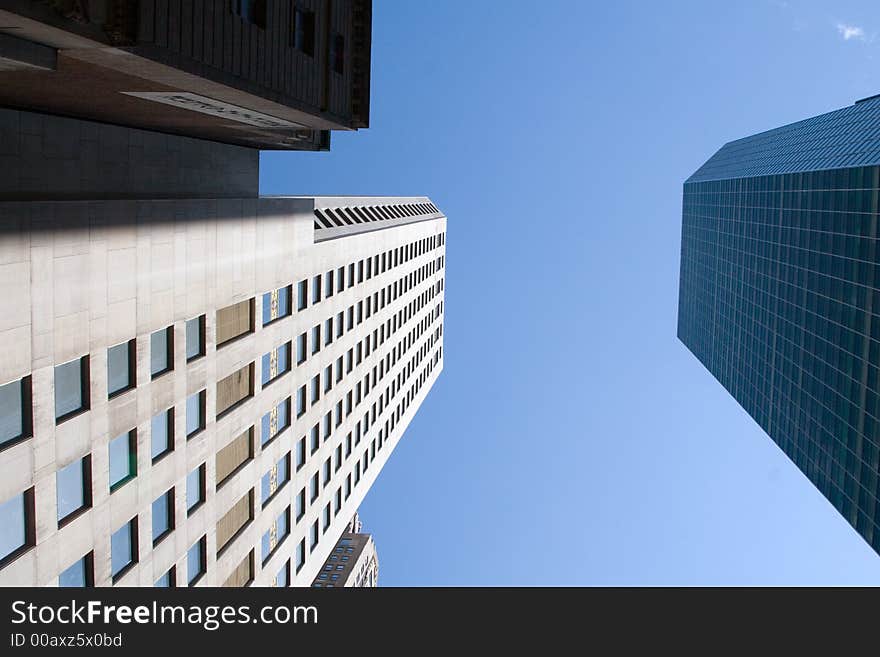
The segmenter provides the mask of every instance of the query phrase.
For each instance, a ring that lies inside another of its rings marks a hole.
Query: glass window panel
[[[172,574],[172,570],[169,570],[163,575],[155,581],[154,587],[170,587],[173,585]]]
[[[133,561],[133,554],[132,550],[133,542],[133,526],[131,521],[112,534],[111,539],[111,559],[112,575],[116,575],[120,572]]]
[[[186,322],[186,359],[190,360],[203,354],[202,317],[197,317]]]
[[[108,383],[108,394],[112,395],[117,392],[127,389],[131,385],[131,381],[129,363],[129,342],[125,343],[108,348],[108,361],[107,365]]]
[[[154,542],[172,529],[172,525],[173,491],[168,491],[155,500],[152,505],[152,538]]]
[[[151,376],[154,376],[163,372],[170,368],[169,355],[169,339],[172,332],[167,328],[151,333],[150,342]]]
[[[202,406],[201,399],[202,392],[187,397],[186,408],[186,429],[188,437],[194,434],[203,428]]]
[[[154,459],[170,450],[171,444],[169,432],[170,424],[171,409],[153,416],[151,420],[151,458]]]
[[[0,504],[0,559],[5,558],[26,544],[27,538],[26,529],[25,494],[19,494]]]
[[[278,573],[276,577],[275,583],[277,587],[287,587],[289,584],[289,567],[287,562]]]
[[[110,441],[109,445],[110,473],[110,484],[111,490],[117,485],[123,482],[135,474],[136,463],[132,452],[130,448],[131,441],[130,432],[126,432]]]
[[[57,519],[60,521],[85,505],[84,461],[80,459],[57,471],[56,475]]]
[[[199,466],[187,475],[186,484],[186,495],[187,511],[191,510],[203,500],[203,486],[202,467]]]
[[[190,548],[187,554],[187,569],[188,583],[191,585],[204,571],[204,566],[202,544],[203,538]]]
[[[83,557],[62,572],[59,576],[58,583],[59,587],[78,587],[80,588],[88,586],[88,557]]]
[[[17,438],[22,435],[23,424],[22,405],[22,381],[15,381],[0,387],[0,445]]]
[[[70,362],[56,366],[54,371],[55,395],[55,409],[56,419],[81,409],[84,404],[83,400],[82,363],[81,358]]]

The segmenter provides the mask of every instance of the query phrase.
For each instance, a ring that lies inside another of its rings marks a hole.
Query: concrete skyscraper
[[[97,584],[310,585],[442,368],[445,218],[427,198],[349,197],[233,199],[95,200],[0,203],[0,283],[0,350],[0,585]]]
[[[264,149],[299,150],[328,150],[332,130],[354,130],[369,126],[372,0],[0,0],[0,106],[62,115]]]
[[[231,1],[62,0],[0,3],[0,120],[0,392],[0,586],[172,586],[311,585],[442,368],[446,217],[425,197],[259,197],[259,148],[325,149],[329,130],[366,127],[369,107],[370,0]]]
[[[726,144],[684,183],[678,336],[681,340],[876,551],[880,551],[880,251],[878,247],[878,197],[880,181],[880,95],[842,109]]]

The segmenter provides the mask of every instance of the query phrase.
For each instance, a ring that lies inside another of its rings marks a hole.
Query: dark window
[[[266,0],[232,0],[232,12],[240,17],[243,21],[253,24],[262,29],[266,29]]]
[[[331,55],[332,69],[336,74],[344,74],[345,52],[345,40],[343,35],[339,34],[334,34],[331,42],[332,46]]]
[[[313,58],[315,49],[315,12],[297,7],[294,11],[294,23],[292,29],[293,47],[307,55]]]

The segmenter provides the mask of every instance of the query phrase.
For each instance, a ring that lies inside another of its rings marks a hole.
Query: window
[[[109,442],[109,459],[110,491],[112,492],[136,476],[137,470],[136,445],[136,430],[133,429],[116,437]]]
[[[315,472],[312,477],[310,481],[310,503],[313,503],[317,499],[319,492],[319,473]]]
[[[266,29],[266,0],[231,0],[232,8],[232,12],[239,17],[246,23],[252,24],[262,29]]]
[[[152,503],[152,540],[154,546],[173,531],[174,527],[174,488],[171,488]]]
[[[261,542],[261,557],[264,564],[271,556],[277,548],[289,534],[290,529],[289,525],[290,515],[290,509],[288,506],[275,520],[272,527],[263,534]]]
[[[206,544],[206,536],[202,536],[187,552],[187,570],[188,586],[194,586],[206,571],[206,557],[207,553]]]
[[[315,12],[298,7],[296,7],[294,11],[292,31],[292,44],[295,49],[310,57],[314,57],[315,47]]]
[[[292,286],[287,286],[263,294],[262,299],[262,324],[265,326],[279,319],[281,319],[291,314],[291,302]]]
[[[205,428],[205,405],[206,391],[203,390],[188,397],[186,403],[186,426],[187,440],[197,434]]]
[[[261,367],[261,385],[264,386],[291,370],[290,355],[291,346],[289,342],[280,346],[268,353],[262,356]]]
[[[330,484],[331,472],[331,459],[327,458],[323,466],[323,478],[324,482],[323,486],[325,487]]]
[[[0,566],[4,565],[35,544],[34,501],[33,487],[24,492],[14,496],[0,504]]]
[[[54,370],[55,408],[56,422],[60,422],[77,413],[89,409],[89,362],[88,355],[84,357],[56,366]]]
[[[65,520],[70,519],[79,511],[91,507],[91,455],[83,457],[56,471],[57,519],[60,527]]]
[[[290,580],[290,561],[288,560],[281,569],[276,576],[275,581],[275,587],[285,587],[289,586]]]
[[[155,581],[154,586],[157,587],[174,587],[176,584],[176,569],[173,565],[165,574]]]
[[[319,449],[320,445],[320,432],[319,427],[320,426],[316,425],[312,427],[310,434],[311,438],[311,454],[313,454]]]
[[[343,322],[344,317],[342,312],[339,312],[336,317],[336,337],[338,338],[342,336],[344,332],[344,320]]]
[[[340,266],[337,270],[337,286],[336,291],[341,293],[344,289],[345,277],[345,268]]]
[[[296,468],[298,472],[304,465],[306,460],[306,451],[305,436],[298,441],[297,446],[297,451]]]
[[[306,386],[304,385],[298,389],[297,394],[297,417],[300,417],[305,414],[306,410]]]
[[[253,332],[254,328],[254,299],[251,298],[217,310],[216,315],[216,343],[219,348]]]
[[[90,552],[82,558],[76,561],[59,575],[58,582],[58,587],[76,587],[81,588],[94,586],[93,565],[93,554]]]
[[[307,308],[308,304],[308,287],[307,280],[301,280],[297,286],[297,310],[301,311]]]
[[[325,273],[325,297],[331,297],[334,293],[334,272],[335,271],[331,270]]]
[[[310,552],[313,552],[317,546],[319,541],[319,531],[318,520],[315,520],[310,529]]]
[[[312,282],[312,303],[313,305],[321,301],[322,285],[322,281],[320,275],[313,277]]]
[[[305,513],[306,507],[305,489],[303,487],[297,496],[296,501],[296,521],[301,520]]]
[[[0,386],[0,450],[5,445],[10,444],[21,438],[32,436],[31,387],[31,378],[29,377]]]
[[[326,533],[330,526],[331,518],[331,507],[329,502],[325,507],[323,511],[323,533]]]
[[[324,370],[323,376],[324,382],[324,391],[325,393],[329,392],[332,388],[333,383],[332,374],[332,364],[327,366]]]
[[[137,518],[136,516],[111,535],[111,569],[114,583],[138,560],[137,541],[138,530],[137,525]]]
[[[165,411],[154,416],[151,420],[151,458],[154,463],[166,454],[173,450],[173,408],[170,408]]]
[[[331,344],[333,339],[333,318],[331,317],[325,321],[324,328],[324,342],[325,346]]]
[[[151,334],[150,339],[150,367],[151,377],[154,378],[166,372],[173,370],[173,327],[167,327]]]
[[[344,73],[345,55],[345,40],[343,35],[337,33],[332,36],[331,43],[331,54],[332,70],[339,75]]]
[[[306,333],[303,333],[298,336],[297,341],[297,365],[301,364],[306,361],[307,357],[307,337]]]
[[[317,403],[320,399],[320,375],[317,375],[311,379],[311,404],[313,405]]]
[[[279,460],[273,469],[271,469],[264,474],[261,480],[261,504],[264,506],[275,494],[279,490],[289,481],[290,477],[289,465],[291,456],[287,454]]]
[[[206,490],[205,479],[205,464],[203,463],[188,474],[186,478],[186,503],[187,515],[191,515],[194,511],[198,509],[205,500]]]
[[[289,426],[290,421],[289,416],[289,409],[290,401],[288,397],[280,403],[274,408],[263,416],[261,420],[261,445],[265,446],[270,441],[278,435]]]
[[[107,354],[108,398],[135,387],[134,347],[135,340],[108,348]]]
[[[217,451],[215,459],[215,480],[217,490],[236,473],[243,466],[254,457],[254,432],[253,427],[249,427],[233,440]]]
[[[205,355],[205,314],[196,318],[191,319],[186,322],[186,360],[189,362]]]
[[[305,549],[305,541],[303,538],[297,546],[296,553],[296,571],[298,574],[303,567],[305,563],[306,556]]]
[[[321,325],[315,325],[312,330],[312,354],[315,354],[319,352],[321,348]]]

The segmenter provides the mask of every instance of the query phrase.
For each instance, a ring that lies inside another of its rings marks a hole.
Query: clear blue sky
[[[381,585],[601,585],[880,584],[880,559],[676,338],[682,181],[726,141],[845,106],[880,91],[880,9],[874,1],[630,2],[502,2],[498,0],[374,0],[371,127],[358,133],[333,135],[332,153],[263,153],[262,193],[428,195],[448,216],[444,371],[360,509],[362,518],[378,542]]]

